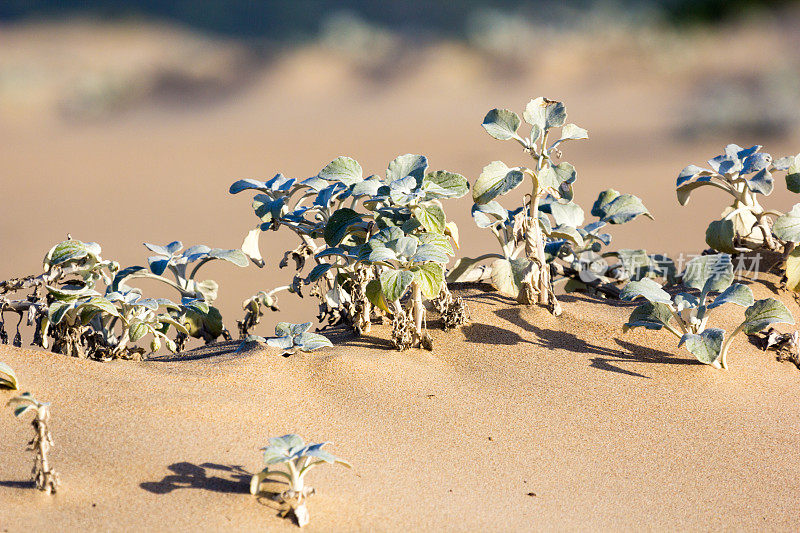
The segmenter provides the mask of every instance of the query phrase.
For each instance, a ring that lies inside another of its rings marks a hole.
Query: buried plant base
[[[328,443],[305,444],[302,438],[294,433],[270,439],[268,447],[262,448],[265,468],[251,478],[250,493],[256,495],[262,492],[262,484],[271,476],[283,477],[289,483],[289,488],[276,496],[276,500],[288,505],[287,514],[290,510],[294,515],[300,528],[306,526],[310,520],[310,514],[306,505],[307,498],[315,493],[315,489],[305,484],[305,477],[314,467],[324,464],[340,464],[350,469],[349,463],[337,458],[321,448]],[[277,470],[281,465],[285,465],[285,470]]]
[[[51,466],[48,459],[48,454],[54,443],[50,432],[49,423],[50,419],[49,404],[37,401],[28,391],[12,399],[6,404],[14,408],[14,415],[19,418],[29,411],[34,413],[32,424],[34,431],[34,437],[28,444],[28,450],[35,453],[34,465],[32,469],[33,482],[38,490],[51,494],[57,491],[59,484],[59,476]]]

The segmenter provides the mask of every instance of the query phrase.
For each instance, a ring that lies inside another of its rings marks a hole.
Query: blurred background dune
[[[678,206],[673,188],[678,171],[690,163],[701,164],[729,143],[762,145],[777,157],[800,152],[800,6],[794,2],[699,1],[637,2],[403,1],[371,2],[366,0],[273,2],[217,1],[6,1],[0,4],[0,211],[0,279],[37,271],[47,249],[70,233],[74,238],[102,243],[104,255],[126,265],[146,263],[145,241],[163,244],[173,240],[233,249],[256,222],[247,197],[227,195],[228,186],[238,178],[268,178],[278,172],[301,178],[312,176],[337,155],[351,155],[370,173],[380,173],[397,154],[425,153],[434,167],[460,172],[473,182],[485,164],[497,158],[513,165],[526,164],[523,154],[509,143],[495,142],[479,127],[485,112],[496,106],[521,111],[530,98],[542,95],[565,102],[571,120],[589,130],[590,140],[567,147],[563,156],[578,168],[577,199],[587,210],[600,190],[610,187],[641,196],[657,220],[639,220],[614,230],[615,246],[674,254],[702,250],[705,226],[723,210],[725,198],[701,189],[688,207]],[[222,284],[218,304],[232,330],[245,296],[289,282],[293,273],[276,267],[284,250],[295,247],[294,235],[284,231],[262,236],[263,270],[213,263],[205,273]],[[490,234],[476,229],[469,214],[470,199],[450,203],[447,214],[461,226],[463,255],[474,255],[495,245]],[[317,313],[314,302],[283,294],[281,314],[268,316],[257,332],[268,335],[277,320],[305,321]],[[796,202],[780,183],[767,203],[785,211]]]

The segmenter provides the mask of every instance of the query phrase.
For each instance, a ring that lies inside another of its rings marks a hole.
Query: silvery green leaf
[[[786,259],[785,269],[786,281],[786,288],[795,292],[800,292],[800,248],[795,247],[790,253]]]
[[[222,249],[216,248],[209,251],[209,256],[218,259],[224,260],[232,263],[240,267],[246,267],[248,263],[247,257],[241,249]]]
[[[708,177],[713,175],[713,172],[707,169],[694,165],[689,165],[682,170],[679,174],[676,185],[678,188],[697,177]]]
[[[677,198],[680,205],[686,205],[689,201],[691,192],[699,187],[706,185],[714,186],[713,176],[709,173],[707,174],[702,174],[694,178],[690,181],[687,181],[681,184],[681,178],[678,179],[679,184],[676,190]]]
[[[612,189],[608,189],[600,194],[592,207],[591,214],[598,217],[603,221],[613,224],[620,224],[628,222],[641,215],[645,216],[652,219],[652,216],[638,197],[628,194],[621,194]]]
[[[540,190],[551,190],[563,197],[564,197],[564,185],[568,185],[576,181],[576,172],[573,165],[567,162],[563,162],[556,165],[547,165],[540,170],[537,177]]]
[[[45,286],[49,295],[58,300],[65,301],[73,301],[81,297],[99,294],[88,286],[82,285],[74,285],[68,284],[61,287],[56,287],[48,285]]]
[[[758,333],[768,326],[775,323],[794,324],[795,321],[791,313],[783,303],[773,298],[768,298],[755,301],[750,307],[745,310],[744,331],[746,334],[751,335]]]
[[[129,329],[129,335],[131,342],[136,342],[142,338],[148,333],[149,329],[146,324],[139,320],[135,320],[131,322]]]
[[[254,263],[260,267],[264,267],[264,261],[260,253],[259,244],[259,239],[261,232],[260,226],[248,232],[243,241],[241,249],[245,255],[251,259]]]
[[[700,301],[698,297],[694,295],[687,293],[680,293],[675,296],[674,301],[674,305],[676,309],[679,313],[686,309],[691,309],[696,308],[700,305]]]
[[[171,258],[167,257],[159,256],[153,256],[148,258],[148,264],[151,272],[159,276],[163,274],[169,265]]]
[[[419,246],[411,259],[412,262],[417,263],[427,262],[431,261],[439,263],[446,264],[449,260],[448,256],[441,246],[434,244],[424,244]]]
[[[731,254],[736,253],[735,242],[735,232],[733,219],[723,219],[722,220],[714,221],[710,223],[706,231],[706,243],[713,249],[719,252],[727,253]]]
[[[669,305],[672,303],[671,297],[667,292],[663,290],[662,286],[650,278],[645,278],[639,281],[631,281],[621,290],[620,298],[624,300],[634,300],[639,297],[643,297],[653,303],[659,303]]]
[[[429,300],[438,297],[444,280],[444,270],[442,265],[438,263],[426,263],[414,271],[414,278],[419,286],[424,297]]]
[[[727,303],[732,303],[744,307],[748,307],[754,304],[754,299],[752,291],[747,285],[736,283],[733,284],[720,294],[718,295],[712,303],[708,305],[708,309],[713,309]]]
[[[94,255],[97,260],[97,254],[92,253],[90,243],[86,243],[76,240],[67,240],[56,245],[49,251],[44,260],[44,265],[47,269],[64,264],[68,262],[80,260],[90,255]]]
[[[487,113],[483,121],[482,125],[489,135],[498,140],[507,140],[519,137],[516,132],[520,124],[520,119],[518,115],[510,110],[502,109],[493,109]]]
[[[309,331],[312,326],[312,322],[305,322],[307,323],[295,324],[291,324],[290,327],[291,334],[296,336]]]
[[[577,227],[583,224],[584,220],[584,213],[582,208],[578,205],[572,202],[565,204],[557,202],[554,202],[547,204],[547,210],[543,209],[542,210],[551,214],[557,226],[565,225],[573,227]]]
[[[347,233],[350,226],[361,221],[361,215],[352,209],[346,208],[341,208],[332,215],[325,226],[324,231],[324,238],[326,243],[330,246],[337,246],[344,238]]]
[[[486,204],[498,196],[506,193],[515,188],[523,181],[524,175],[518,168],[510,168],[500,161],[494,161],[483,168],[483,170],[473,187],[472,193],[474,202],[478,204]]]
[[[272,179],[266,181],[265,184],[268,189],[273,192],[287,192],[291,190],[296,180],[293,178],[288,178],[280,173],[275,175]]]
[[[291,350],[294,346],[294,342],[292,336],[282,336],[284,337],[270,338],[266,339],[266,344],[271,347],[283,350]]]
[[[688,287],[700,290],[706,294],[713,292],[722,292],[730,286],[733,280],[733,267],[730,256],[731,255],[725,254],[710,255],[700,256],[688,261],[683,276],[683,284]]]
[[[141,298],[136,301],[136,305],[139,306],[144,307],[150,310],[155,311],[159,309],[159,304],[156,299],[150,298]]]
[[[530,266],[530,261],[526,258],[519,258],[515,259],[497,259],[492,263],[491,278],[491,284],[500,292],[505,295],[515,298],[519,295],[520,287],[526,271]]]
[[[797,160],[797,156],[788,156],[777,159],[773,163],[773,169],[780,171],[784,171],[788,170],[791,166],[795,164]]]
[[[498,222],[507,220],[508,216],[508,211],[495,200],[489,202],[484,204],[473,204],[471,213],[476,225],[481,228],[489,227]]]
[[[436,233],[422,233],[417,237],[420,244],[424,245],[428,244],[438,246],[446,255],[454,255],[454,251],[450,239],[444,235]]]
[[[330,340],[324,336],[316,333],[305,332],[299,335],[295,340],[295,344],[303,351],[310,352],[325,347],[331,347],[333,346]]]
[[[748,174],[761,171],[768,168],[772,162],[772,158],[770,154],[762,153],[755,153],[744,158],[742,162],[742,167],[741,174]]]
[[[265,191],[269,189],[264,182],[252,179],[243,179],[235,182],[230,186],[229,193],[232,194],[236,194],[243,191],[252,189]]]
[[[426,231],[436,233],[443,233],[445,228],[445,214],[441,206],[433,204],[415,206],[412,211],[415,217]]]
[[[402,270],[403,271],[393,269],[384,271],[380,275],[381,286],[386,299],[391,302],[399,300],[405,293],[414,278],[413,272]]]
[[[711,159],[708,162],[709,166],[716,172],[722,175],[728,175],[740,172],[743,168],[742,161],[737,156],[733,155],[724,154]]]
[[[412,257],[417,251],[418,245],[418,241],[415,237],[409,236],[404,236],[394,241],[389,241],[388,246],[396,252],[400,256],[407,258]]]
[[[556,147],[563,142],[569,140],[579,140],[588,138],[588,131],[572,123],[568,123],[563,126],[560,139],[555,142],[551,147],[551,149]]]
[[[353,185],[363,180],[363,173],[361,165],[356,161],[350,157],[340,156],[332,161],[319,173],[319,177],[326,180],[334,181],[338,181],[348,186]]]
[[[391,182],[389,186],[390,191],[389,194],[392,201],[400,205],[406,205],[416,199],[421,198],[423,194],[422,191],[414,191],[417,186],[417,181],[415,177],[410,175]]]
[[[795,243],[800,242],[800,203],[794,205],[790,211],[776,219],[774,224],[772,230],[776,237],[786,242],[791,242]]]
[[[766,169],[763,169],[756,172],[754,176],[747,181],[748,187],[754,192],[765,195],[769,195],[772,193],[774,186],[774,181],[770,172]],[[764,155],[763,153],[758,155]]]
[[[286,200],[284,197],[276,198],[272,198],[265,194],[259,194],[254,197],[252,206],[257,217],[258,217],[265,223],[274,223],[280,219],[286,205]]]
[[[786,185],[788,190],[795,193],[800,193],[800,169],[798,172],[788,173],[785,178],[786,180]]]
[[[560,102],[553,101],[540,97],[530,101],[526,106],[523,116],[524,120],[529,124],[533,126],[538,126],[541,130],[545,131],[551,128],[563,126],[566,119],[566,113],[564,105]]]
[[[445,198],[459,198],[465,195],[469,190],[469,182],[465,177],[459,174],[445,171],[435,171],[437,172],[428,173],[423,180],[422,186],[426,193],[426,199]]]
[[[317,192],[328,186],[328,182],[316,176],[305,179],[299,183],[301,185]]]
[[[576,228],[566,225],[559,225],[547,231],[548,237],[555,239],[565,239],[580,247],[584,246],[584,242],[583,238]]]
[[[364,180],[357,183],[353,186],[352,193],[355,197],[362,196],[374,196],[378,195],[379,189],[383,185],[379,178],[373,175]]]
[[[181,255],[181,256],[187,263],[191,263],[200,259],[202,259],[209,255],[211,248],[205,245],[194,245],[185,250]]]
[[[376,279],[372,279],[366,286],[365,293],[369,301],[378,308],[384,311],[388,311],[389,309],[388,305],[382,291],[380,280]]]
[[[74,304],[66,302],[56,301],[49,306],[48,311],[48,319],[51,324],[56,325],[60,324],[66,315],[68,311],[74,308]]]
[[[12,368],[8,365],[4,363],[0,362],[0,389],[18,390],[18,381],[15,373]]]
[[[672,316],[672,312],[667,304],[647,302],[640,305],[633,310],[629,318],[627,323],[623,325],[623,332],[627,332],[631,329],[638,327],[642,327],[652,330],[659,330],[668,325]]]
[[[280,337],[285,336],[292,336],[292,328],[293,324],[286,322],[278,322],[275,327],[275,334]]]
[[[394,251],[387,247],[383,246],[374,247],[367,256],[367,260],[372,263],[396,261],[398,259],[397,255]]]
[[[201,314],[209,314],[211,307],[205,301],[192,298],[183,298],[181,303],[183,307],[192,310]]]
[[[724,338],[724,330],[717,328],[709,328],[698,334],[685,334],[679,342],[679,346],[686,345],[687,350],[691,353],[701,362],[705,364],[714,364],[719,358]]]
[[[398,157],[389,164],[386,173],[387,179],[390,183],[399,179],[402,179],[408,176],[413,176],[418,184],[421,184],[428,166],[427,158],[421,155],[405,154]]]
[[[266,465],[279,464],[291,459],[294,451],[300,451],[305,445],[303,439],[298,435],[294,434],[290,434],[279,437],[269,439],[269,446],[262,448],[263,454],[263,460]]]
[[[167,247],[146,242],[142,244],[147,248],[154,253],[164,257],[169,258],[173,253],[168,250]],[[174,242],[180,244],[177,240]]]

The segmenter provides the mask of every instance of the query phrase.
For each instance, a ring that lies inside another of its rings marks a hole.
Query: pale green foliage
[[[314,489],[306,485],[305,478],[312,469],[323,464],[338,464],[350,468],[349,464],[321,448],[328,443],[306,444],[301,437],[295,434],[289,434],[281,437],[271,438],[267,447],[262,448],[265,468],[251,478],[250,493],[257,496],[262,490],[262,485],[272,476],[282,478],[290,487],[277,495],[279,500],[287,504],[294,514],[300,527],[306,526],[310,518],[306,505],[306,499],[315,493]],[[283,465],[284,469],[277,469]]]
[[[301,295],[303,285],[313,285],[312,292],[320,301],[319,320],[333,325],[343,321],[350,323],[358,334],[369,330],[374,313],[388,313],[399,326],[412,322],[413,333],[411,341],[396,343],[399,348],[423,344],[424,310],[422,299],[435,299],[444,286],[444,268],[453,252],[450,240],[457,239],[457,227],[446,219],[442,200],[464,196],[468,191],[468,181],[461,175],[445,171],[430,171],[425,156],[405,154],[390,162],[383,177],[373,175],[365,177],[361,165],[351,158],[342,156],[333,160],[314,177],[299,181],[279,174],[267,181],[239,180],[229,188],[232,194],[247,190],[256,190],[253,208],[262,223],[245,238],[243,249],[256,263],[264,264],[257,243],[260,232],[286,227],[298,234],[300,247],[285,253],[281,268],[293,260],[297,271],[292,284],[284,288]],[[399,301],[408,293],[413,294],[408,309],[404,310]],[[303,275],[308,259],[313,259],[313,266]],[[244,302],[251,307],[255,301]]]
[[[484,117],[483,126],[489,135],[498,140],[515,140],[530,155],[535,164],[534,168],[510,167],[501,161],[493,161],[485,167],[473,186],[473,217],[476,224],[491,231],[500,244],[501,253],[490,253],[474,258],[461,258],[448,275],[450,281],[473,281],[486,278],[501,292],[528,304],[535,293],[540,303],[549,307],[557,315],[559,307],[552,290],[551,273],[562,279],[571,278],[570,288],[586,288],[590,285],[608,284],[615,281],[593,272],[604,259],[598,252],[610,242],[611,236],[601,231],[606,225],[625,223],[641,215],[653,218],[638,198],[609,189],[600,194],[590,213],[598,219],[586,225],[584,210],[573,202],[573,185],[578,175],[570,163],[557,161],[561,156],[561,147],[565,142],[588,138],[588,131],[574,124],[567,122],[564,104],[538,97],[528,103],[522,117],[531,130],[526,134],[519,133],[522,121],[516,113],[505,109],[493,109]],[[532,189],[519,207],[509,211],[497,200],[523,183],[528,177]],[[487,260],[494,261],[489,265],[480,265]]]
[[[288,356],[298,351],[307,352],[315,351],[324,347],[332,347],[332,343],[325,336],[308,331],[313,327],[311,322],[300,324],[293,324],[286,322],[279,322],[275,328],[276,337],[267,339],[260,339],[268,345],[282,350],[282,355]]]
[[[633,310],[628,321],[623,327],[624,332],[637,327],[655,330],[665,329],[679,338],[679,346],[685,346],[699,361],[716,367],[727,368],[727,353],[731,342],[738,333],[754,334],[775,323],[793,324],[794,320],[788,309],[778,300],[771,298],[754,301],[753,293],[748,286],[733,282],[733,267],[728,254],[719,254],[698,257],[688,262],[683,278],[683,285],[690,291],[671,295],[656,282],[648,278],[629,282],[622,291],[621,298],[628,300],[643,298],[648,301]],[[727,304],[733,304],[745,309],[743,322],[726,338],[724,329],[706,327],[709,319],[716,310]]]
[[[755,250],[782,250],[786,243],[800,241],[800,235],[792,229],[793,223],[778,211],[764,209],[759,203],[758,195],[769,196],[774,189],[774,173],[786,171],[786,187],[793,192],[800,192],[800,167],[797,156],[790,156],[775,161],[769,154],[760,152],[762,146],[756,145],[746,149],[734,144],[725,147],[725,153],[708,160],[708,168],[691,165],[683,169],[677,178],[676,187],[679,204],[686,205],[689,201],[691,193],[698,188],[708,186],[725,191],[733,198],[732,204],[723,211],[721,219],[711,223],[706,232],[706,243],[719,252],[734,253]]]
[[[18,390],[18,381],[15,373],[12,368],[8,365],[4,363],[0,362],[0,389]]]

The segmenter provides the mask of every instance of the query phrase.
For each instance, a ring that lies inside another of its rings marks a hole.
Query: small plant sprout
[[[774,188],[773,172],[786,171],[786,185],[789,190],[796,193],[800,192],[800,155],[785,157],[775,161],[769,154],[760,152],[762,147],[758,145],[745,149],[735,144],[729,144],[723,153],[709,160],[707,168],[691,165],[683,169],[677,179],[676,188],[679,204],[686,205],[689,201],[692,191],[700,187],[709,186],[725,191],[733,198],[732,204],[723,211],[721,219],[711,223],[706,232],[706,243],[719,252],[734,253],[755,250],[783,251],[788,242],[799,242],[784,232],[779,221],[784,214],[779,211],[764,208],[759,204],[758,195],[769,196]]]
[[[15,373],[12,368],[8,365],[4,363],[0,362],[0,389],[14,390],[18,390],[18,381]]]
[[[48,455],[50,448],[54,445],[49,426],[50,415],[49,404],[37,401],[28,391],[8,401],[8,405],[14,407],[14,415],[19,418],[29,411],[34,413],[32,424],[34,431],[34,437],[29,443],[29,450],[35,452],[35,457],[32,475],[36,488],[49,494],[56,492],[59,484],[59,479],[58,475],[48,462]]]
[[[251,329],[260,323],[260,319],[264,314],[264,309],[268,309],[275,312],[279,311],[278,302],[275,293],[281,290],[290,290],[289,286],[284,286],[268,291],[261,291],[243,301],[242,307],[245,312],[243,319],[237,322],[239,333],[239,338],[243,339],[248,336]]]
[[[309,352],[317,350],[324,347],[333,347],[332,343],[325,336],[315,333],[309,331],[312,326],[311,322],[300,324],[293,324],[286,322],[281,322],[276,325],[275,329],[276,337],[263,340],[269,346],[283,350],[282,355],[287,356],[294,354],[298,351]]]
[[[301,437],[294,434],[270,439],[268,447],[262,448],[265,467],[262,471],[252,477],[250,488],[251,494],[256,495],[262,491],[262,484],[271,476],[278,476],[286,479],[290,488],[276,496],[281,503],[287,504],[294,515],[300,528],[307,525],[311,517],[306,506],[306,499],[315,493],[314,489],[306,485],[305,477],[314,467],[324,464],[339,464],[351,468],[348,463],[335,457],[330,453],[322,449],[326,443],[312,444],[305,444]],[[285,471],[276,469],[285,464]]]
[[[689,261],[683,276],[683,285],[692,292],[682,292],[672,296],[653,280],[648,278],[629,282],[622,291],[621,298],[628,300],[643,298],[648,301],[635,308],[623,328],[624,332],[637,327],[655,330],[665,329],[679,338],[679,346],[684,346],[700,361],[718,368],[727,369],[727,356],[731,342],[741,331],[752,336],[772,324],[779,323],[794,324],[794,319],[784,304],[772,297],[755,301],[751,289],[743,284],[733,283],[733,267],[728,254],[702,256]],[[745,308],[743,321],[727,338],[723,329],[706,327],[709,319],[717,310],[728,303]]]
[[[515,140],[533,160],[533,168],[511,167],[500,161],[494,161],[485,167],[473,187],[473,218],[479,227],[489,228],[498,240],[502,253],[462,259],[457,263],[448,279],[465,281],[488,277],[497,289],[525,304],[537,303],[548,308],[556,316],[562,311],[553,289],[553,274],[576,278],[586,267],[587,254],[596,254],[602,245],[610,243],[610,236],[599,231],[606,225],[628,222],[640,215],[651,216],[636,196],[620,194],[611,189],[601,194],[591,212],[599,220],[584,227],[584,211],[573,201],[573,185],[577,177],[575,168],[568,162],[556,162],[561,156],[561,146],[568,141],[589,138],[586,130],[566,121],[566,111],[563,103],[540,98],[529,101],[522,118],[531,128],[530,135],[522,137],[518,132],[522,121],[516,113],[503,109],[493,109],[484,118],[483,127],[495,140]],[[522,205],[512,210],[502,207],[496,199],[518,187],[527,177],[530,181],[530,191],[524,196]],[[558,270],[553,263],[558,257],[569,260],[569,268]],[[475,264],[490,259],[494,260],[491,266],[470,270]]]

